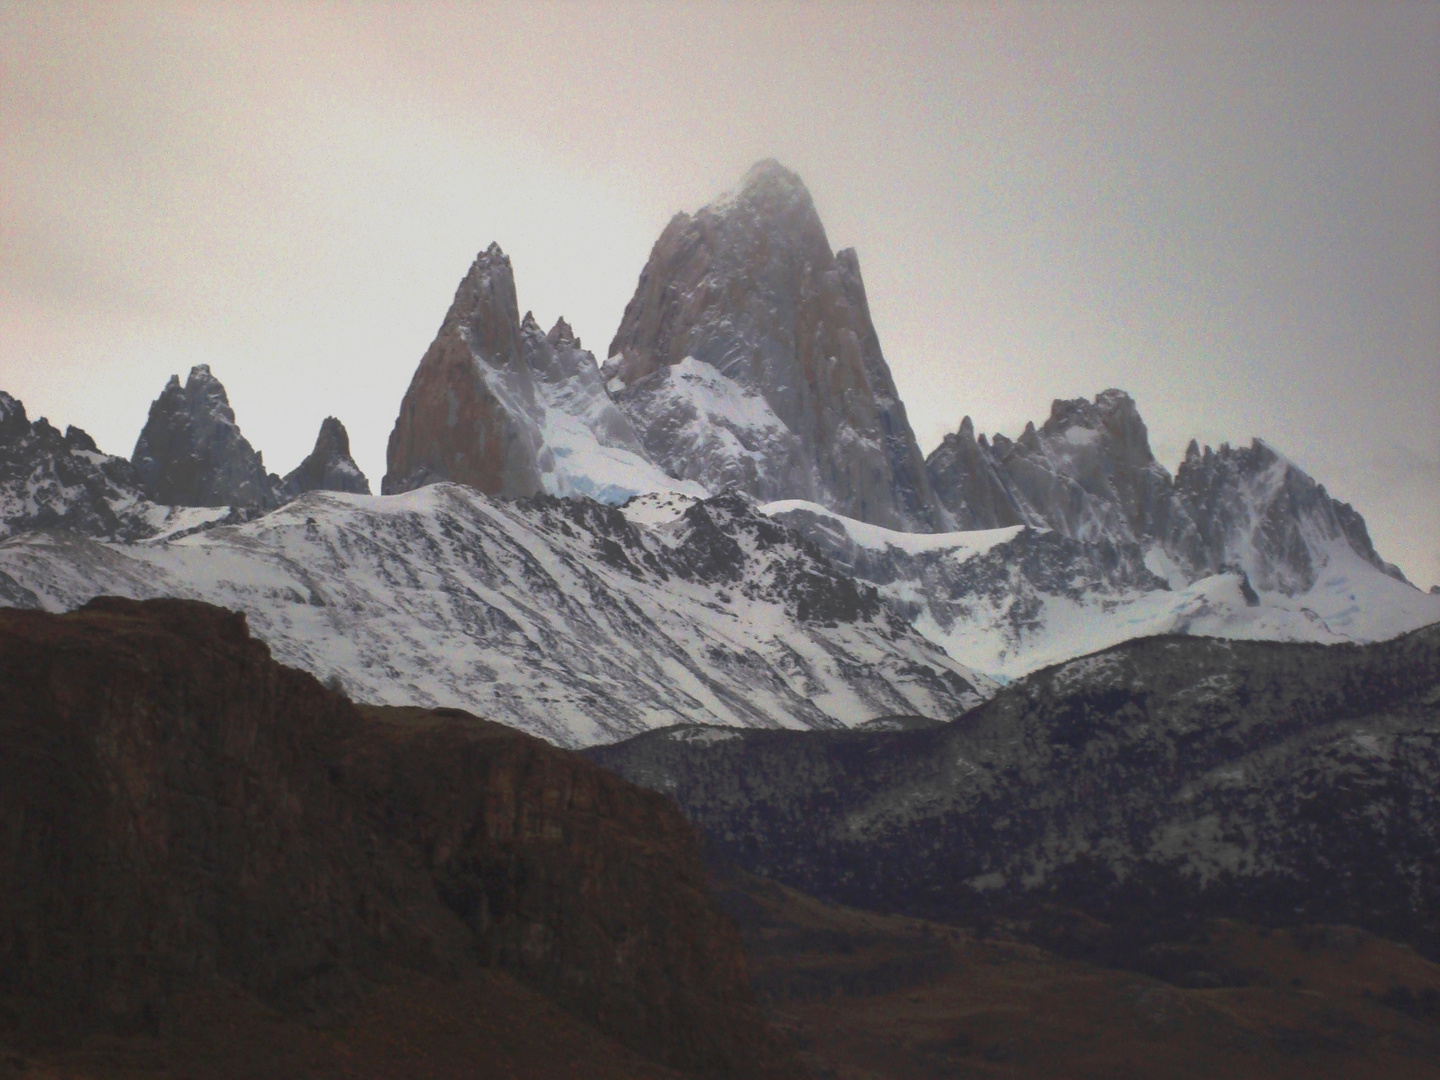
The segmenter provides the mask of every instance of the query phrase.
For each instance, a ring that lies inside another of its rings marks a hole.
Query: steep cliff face
[[[351,456],[347,431],[342,423],[334,417],[327,417],[322,423],[314,448],[296,469],[286,475],[283,481],[283,495],[287,500],[311,490],[325,490],[370,495],[369,482]]]
[[[1244,569],[1253,587],[1292,596],[1310,590],[1333,555],[1351,553],[1377,569],[1399,579],[1400,573],[1376,555],[1360,514],[1333,499],[1313,479],[1258,439],[1249,449],[1200,450],[1193,441],[1175,478],[1154,459],[1146,429],[1133,400],[1120,390],[1107,390],[1093,399],[1055,400],[1049,419],[1038,429],[1031,423],[1018,439],[976,437],[969,416],[926,460],[936,496],[964,528],[987,529],[1019,524],[1050,529],[1074,540],[1157,547],[1186,582],[1229,569]]]
[[[151,406],[148,419],[138,439],[131,459],[146,495],[156,503],[173,506],[241,506],[269,509],[283,502],[280,478],[265,471],[262,457],[241,434],[224,387],[205,364],[193,366],[183,387],[175,375]]]
[[[382,484],[383,494],[395,494],[441,480],[453,480],[492,495],[523,497],[539,492],[543,441],[536,422],[542,413],[529,370],[521,354],[518,310],[511,261],[495,243],[477,257],[460,285],[439,331],[422,360],[405,395],[387,446],[387,472]]]
[[[923,462],[872,325],[854,250],[833,253],[810,196],[797,176],[770,160],[750,169],[737,192],[691,215],[677,214],[658,239],[615,336],[605,371],[617,401],[630,417],[649,455],[671,475],[693,479],[714,491],[732,485],[760,499],[800,498],[815,501],[853,518],[890,527],[930,531],[950,523],[934,499]]]
[[[1169,522],[1171,477],[1151,454],[1146,428],[1132,399],[1122,391],[1108,389],[1091,402],[1081,399],[1054,401],[1049,419],[1038,429],[1031,423],[1015,442],[997,434],[993,446],[983,435],[977,440],[969,417],[926,460],[938,498],[969,528],[987,529],[1023,523],[1054,530],[1081,541],[1107,540],[1133,543]]]
[[[737,936],[706,895],[692,832],[668,802],[535,739],[457,712],[359,709],[306,674],[279,666],[247,632],[244,616],[192,602],[102,599],[70,615],[0,611],[0,925],[0,1023],[25,1038],[72,1038],[96,1029],[160,1031],[171,997],[208,977],[223,978],[289,1016],[336,1015],[400,968],[453,981],[482,964],[506,970],[650,1059],[708,1075],[787,1076],[786,1061],[752,1008]]]

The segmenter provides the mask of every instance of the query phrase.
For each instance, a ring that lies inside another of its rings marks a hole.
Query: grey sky
[[[494,239],[513,257],[520,303],[547,325],[563,313],[601,359],[650,247],[671,214],[709,202],[758,158],[774,155],[808,182],[834,247],[857,247],[881,341],[925,451],[970,413],[980,429],[1015,434],[1054,399],[1120,386],[1136,396],[1161,460],[1173,469],[1186,442],[1268,440],[1367,516],[1379,550],[1427,587],[1440,573],[1440,4],[1254,5],[483,5],[65,6],[5,3],[0,25],[0,385],[55,422],[86,427],[109,452],[129,454],[151,401],[170,374],[207,361],[226,384],[243,430],[278,473],[300,461],[327,413],[346,422],[357,458],[378,490],[386,440],[405,387],[474,254]]]

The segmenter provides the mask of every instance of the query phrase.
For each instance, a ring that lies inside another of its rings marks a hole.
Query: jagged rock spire
[[[314,448],[299,466],[284,478],[283,488],[286,499],[293,498],[307,491],[324,490],[370,495],[370,484],[350,454],[348,434],[343,424],[336,417],[327,417],[322,423]]]
[[[536,415],[544,415],[520,347],[521,329],[511,262],[494,242],[476,259],[462,281],[437,335],[419,365],[404,398],[387,446],[387,472],[382,483],[383,494],[394,494],[443,479],[463,483],[490,494],[521,498],[541,491],[543,439],[536,425]]]
[[[927,459],[927,469],[938,498],[964,527],[982,529],[1022,523],[1054,530],[1072,539],[1158,546],[1189,579],[1238,567],[1260,589],[1294,593],[1310,589],[1328,558],[1328,544],[1339,542],[1382,571],[1400,576],[1374,552],[1363,519],[1348,505],[1331,499],[1323,487],[1258,439],[1248,448],[1201,449],[1193,439],[1174,478],[1153,456],[1144,423],[1132,398],[1112,388],[1093,399],[1056,400],[1044,425],[1028,424],[1019,439],[976,440],[968,417]]]
[[[183,387],[175,374],[151,406],[148,420],[138,439],[131,459],[145,493],[155,502],[167,505],[206,506],[248,506],[270,509],[282,503],[279,478],[265,471],[262,457],[241,434],[224,387],[206,364],[194,365]]]

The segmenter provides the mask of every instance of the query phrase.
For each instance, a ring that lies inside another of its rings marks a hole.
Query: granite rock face
[[[1089,543],[1099,541],[1161,549],[1181,579],[1191,580],[1227,570],[1241,570],[1255,588],[1293,595],[1310,589],[1338,544],[1387,574],[1401,576],[1375,553],[1362,518],[1352,508],[1333,499],[1304,472],[1258,439],[1247,449],[1200,450],[1194,441],[1174,478],[1150,451],[1147,430],[1131,397],[1120,390],[1107,390],[1093,399],[1055,400],[1050,417],[1039,429],[1030,423],[1018,439],[976,437],[969,417],[928,457],[926,465],[937,497],[964,528],[987,529],[1019,524],[1053,530],[1065,537]]]
[[[21,402],[0,390],[0,537],[36,529],[56,528],[106,539],[133,540],[151,535],[157,530],[152,520],[156,508],[145,500],[136,471],[128,460],[102,453],[86,432],[71,425],[63,434],[42,417],[31,423]]]
[[[668,801],[541,741],[453,710],[359,708],[304,673],[281,667],[248,632],[245,616],[189,601],[100,599],[69,615],[0,610],[0,822],[0,883],[0,1024],[67,1041],[88,1031],[159,1031],[170,996],[205,977],[226,979],[288,1017],[332,1017],[398,967],[449,980],[483,965],[503,969],[653,1061],[708,1076],[777,1077],[798,1075],[754,1007],[737,932],[710,901],[693,831]]]
[[[148,420],[138,439],[131,459],[146,495],[156,503],[173,506],[240,506],[270,509],[284,501],[278,476],[265,472],[262,457],[241,434],[223,385],[211,372],[208,365],[193,366],[183,387],[175,375],[151,406]]]
[[[307,491],[322,490],[366,494],[371,494],[368,481],[350,454],[348,434],[343,424],[334,417],[327,417],[322,423],[314,449],[295,470],[286,475],[282,483],[283,494],[287,501]]]
[[[1249,447],[1199,448],[1193,439],[1175,476],[1173,493],[1182,510],[1152,529],[1188,565],[1211,568],[1242,565],[1256,587],[1287,593],[1303,592],[1313,584],[1334,547],[1347,548],[1374,567],[1400,580],[1405,580],[1398,568],[1384,562],[1374,549],[1363,517],[1348,504],[1331,498],[1325,488],[1264,442],[1256,438]]]
[[[1103,538],[1131,543],[1150,533],[1154,519],[1163,519],[1169,508],[1170,476],[1149,451],[1148,432],[1131,398],[1120,390],[1107,390],[1091,402],[1082,399],[1054,401],[1049,419],[1038,430],[1032,422],[1016,441],[996,434],[993,446],[982,434],[977,441],[969,416],[926,460],[937,497],[966,528],[985,529],[1021,524],[1053,529],[1071,538],[1087,541]]]
[[[496,243],[477,257],[460,285],[439,331],[422,360],[403,399],[387,448],[387,472],[381,486],[384,494],[396,494],[442,480],[462,483],[492,495],[527,498],[542,490],[541,477],[545,447],[539,423],[544,413],[521,348],[519,316],[511,262]]]
[[[814,501],[852,518],[897,529],[932,531],[952,524],[933,497],[923,461],[872,324],[855,251],[833,253],[812,200],[801,179],[771,160],[749,170],[738,191],[691,215],[677,214],[657,241],[610,347],[604,374],[617,402],[631,419],[649,456],[671,475],[695,480],[714,492],[733,486],[763,501],[796,498]]]

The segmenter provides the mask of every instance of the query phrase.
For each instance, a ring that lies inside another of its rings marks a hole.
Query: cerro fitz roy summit
[[[833,250],[808,191],[794,174],[769,160],[750,169],[735,192],[670,222],[656,242],[602,366],[562,318],[548,332],[521,311],[510,259],[492,243],[468,270],[398,409],[378,496],[353,461],[343,424],[327,418],[310,457],[280,478],[243,436],[219,379],[203,364],[163,388],[128,460],[105,454],[79,429],[58,430],[0,392],[0,603],[65,611],[99,594],[191,597],[242,610],[279,660],[336,680],[364,701],[459,706],[570,745],[604,742],[676,722],[810,728],[852,726],[899,714],[948,719],[991,696],[1003,680],[1134,637],[1166,632],[1320,642],[1381,640],[1440,619],[1440,596],[1423,594],[1375,552],[1362,518],[1268,445],[1189,449],[1174,476],[1154,457],[1136,404],[1121,390],[1054,404],[1050,417],[1015,437],[977,435],[968,416],[927,458],[922,456],[871,321],[857,253]]]

